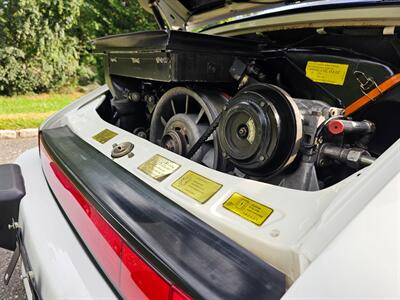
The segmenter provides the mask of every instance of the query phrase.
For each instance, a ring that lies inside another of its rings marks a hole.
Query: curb
[[[3,139],[11,139],[22,138],[37,137],[38,135],[38,129],[36,128],[27,128],[29,129],[10,130],[0,130],[0,140]]]

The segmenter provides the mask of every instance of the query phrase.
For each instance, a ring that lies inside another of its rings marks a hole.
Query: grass
[[[11,129],[36,128],[49,116],[55,112],[61,109],[83,94],[79,92],[73,92],[69,93],[57,94],[52,93],[48,94],[43,94],[19,96],[10,97],[0,96],[0,129]]]

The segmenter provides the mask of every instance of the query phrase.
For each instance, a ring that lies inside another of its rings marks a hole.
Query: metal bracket
[[[12,275],[14,271],[20,256],[20,250],[19,243],[17,243],[16,247],[9,263],[6,271],[3,278],[3,281],[5,285],[9,285],[8,284]]]
[[[189,12],[179,1],[175,0],[158,0],[153,2],[152,7],[153,11],[156,10],[158,11],[168,28],[172,30],[181,30],[186,31],[186,23],[190,16]]]
[[[8,225],[8,229],[11,230],[16,230],[20,228],[21,228],[21,227],[18,222],[15,221],[13,217],[12,219],[12,223]]]
[[[25,247],[22,241],[22,233],[20,228],[17,224],[16,233],[16,248],[11,259],[3,278],[4,284],[6,285],[8,284],[17,264],[20,256],[26,271],[26,276],[21,276],[22,281],[23,280],[27,279],[32,293],[32,298],[30,299],[36,300],[40,300],[41,298],[37,290],[36,286],[34,282],[34,272],[32,271],[30,262],[29,262]]]

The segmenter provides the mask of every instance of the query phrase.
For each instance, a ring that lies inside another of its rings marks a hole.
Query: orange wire
[[[375,98],[376,98],[389,89],[400,82],[400,73],[393,76],[379,85],[378,87],[372,90],[366,95],[363,96],[357,100],[347,107],[345,109],[345,116],[348,116],[367,104],[368,103],[375,100]]]

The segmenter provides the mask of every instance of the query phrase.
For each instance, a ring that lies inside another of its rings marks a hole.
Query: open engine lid
[[[198,14],[204,13],[229,6],[230,7],[236,3],[240,5],[252,1],[242,0],[233,1],[221,0],[138,0],[142,7],[147,11],[153,14],[161,28],[167,28],[177,30],[185,30],[186,24],[191,17]],[[294,2],[294,0],[285,1],[283,0],[261,0],[263,4],[278,4]],[[253,4],[250,6],[261,6],[258,4]],[[248,8],[248,5],[243,6]]]
[[[248,0],[156,0],[138,0],[143,8],[154,15],[161,29],[168,29],[200,32],[215,27],[227,24],[240,22],[246,20],[281,15],[290,15],[303,12],[320,11],[342,8],[350,8],[372,6],[392,5],[400,2],[397,0],[303,0],[258,0],[256,1]]]
[[[167,4],[172,7],[178,3],[186,9],[191,14],[208,11],[217,8],[236,2],[239,3],[250,2],[252,1],[242,0],[235,1],[217,0],[168,0],[163,2],[169,3]],[[164,1],[157,0],[139,0],[140,4],[147,10],[151,13],[151,5],[157,5]],[[283,2],[288,3],[296,1],[272,0],[265,0],[261,2],[266,4],[271,3],[276,3]]]

